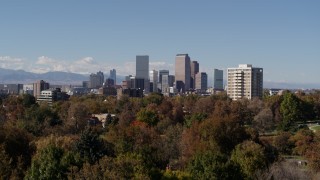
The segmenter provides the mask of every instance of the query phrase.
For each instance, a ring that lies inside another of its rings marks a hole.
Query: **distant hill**
[[[43,73],[41,74],[29,72],[22,70],[15,70],[0,68],[0,84],[18,84],[16,83],[24,84],[33,83],[38,80],[44,80],[50,83],[50,84],[63,85],[67,85],[71,84],[74,85],[78,85],[82,84],[83,81],[85,81],[89,80],[89,74],[86,75],[82,74],[73,73],[67,72],[62,72],[58,71]],[[124,76],[118,75],[117,76],[117,84],[122,84],[120,83],[124,80]],[[105,79],[109,77],[108,74],[103,74],[105,75]]]
[[[38,80],[44,80],[50,83],[51,84],[82,84],[82,81],[88,80],[88,75],[84,75],[80,74],[65,72],[57,72],[59,71],[54,72],[50,72],[39,74],[35,73],[27,72],[23,70],[13,70],[0,68],[0,82],[1,84],[6,83],[22,83],[20,84],[32,83]]]
[[[320,89],[320,84],[312,83],[290,83],[274,82],[264,82],[264,88],[271,88],[288,89]]]

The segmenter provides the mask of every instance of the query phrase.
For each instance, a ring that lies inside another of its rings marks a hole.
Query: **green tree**
[[[0,179],[9,179],[13,178],[13,173],[15,177],[19,178],[19,179],[23,177],[26,170],[31,164],[31,158],[35,148],[34,147],[31,142],[32,140],[32,136],[24,130],[14,127],[7,126],[3,127],[0,127],[0,156],[1,161],[0,162],[0,177],[2,176],[4,177]]]
[[[67,177],[67,166],[65,166],[62,162],[64,152],[61,148],[51,145],[46,148],[42,150],[41,151],[38,157],[36,157],[33,159],[31,167],[27,173],[25,179],[66,179]]]
[[[197,153],[192,159],[188,167],[188,169],[190,173],[194,179],[209,179],[207,180],[215,179],[219,180],[220,179],[243,179],[240,169],[237,165],[230,161],[229,161],[227,156],[211,151],[201,153]]]
[[[245,141],[242,143],[237,145],[233,151],[231,155],[231,160],[239,165],[243,174],[245,174],[248,179],[256,179],[257,177],[257,173],[262,170],[264,170],[267,166],[267,161],[264,152],[264,147],[252,141]]]
[[[29,94],[23,94],[22,97],[23,101],[22,99],[23,103],[23,105],[26,107],[31,107],[31,106],[36,104],[36,98],[33,96]]]
[[[137,119],[142,122],[144,122],[150,126],[154,126],[158,123],[159,119],[156,113],[156,112],[149,110],[145,108],[142,108],[137,114]]]
[[[99,137],[97,133],[92,130],[92,129],[87,127],[81,134],[80,138],[76,143],[76,151],[81,155],[79,156],[85,160],[83,161],[87,161],[91,164],[93,164],[103,156],[106,155],[112,156],[113,154],[113,149],[111,144],[110,143],[106,143],[106,148],[102,141]]]
[[[293,94],[288,92],[284,94],[284,98],[282,102],[281,103],[280,111],[282,115],[283,119],[278,128],[281,130],[287,131],[293,128],[293,127],[297,121],[303,120],[302,117],[301,105],[301,100]]]

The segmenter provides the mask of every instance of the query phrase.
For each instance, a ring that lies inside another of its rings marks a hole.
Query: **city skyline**
[[[98,71],[107,72],[111,69],[116,69],[119,75],[135,74],[135,55],[140,54],[148,54],[150,58],[150,69],[167,69],[174,75],[174,63],[175,55],[181,53],[188,53],[195,60],[201,63],[200,71],[210,73],[215,68],[225,70],[238,64],[248,63],[264,68],[264,81],[280,82],[311,83],[320,84],[318,67],[320,62],[320,32],[319,13],[320,2],[314,1],[303,2],[299,1],[242,1],[215,2],[209,1],[198,2],[186,1],[174,1],[150,2],[146,1],[132,2],[104,2],[90,3],[83,1],[69,1],[43,2],[34,0],[26,2],[2,2],[0,14],[0,18],[2,29],[0,47],[0,67],[10,69],[22,69],[27,71],[40,73],[51,71],[60,71],[87,74]],[[176,13],[182,6],[185,13]]]

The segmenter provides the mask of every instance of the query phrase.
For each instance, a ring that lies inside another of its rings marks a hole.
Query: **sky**
[[[240,64],[252,64],[256,67],[264,67],[264,80],[272,82],[295,83],[309,83],[320,84],[320,1],[316,0],[201,0],[163,0],[159,1],[143,0],[97,0],[93,1],[77,0],[57,0],[53,1],[33,0],[0,0],[0,67],[10,69],[23,69],[31,72],[42,73],[50,71],[62,71],[80,73],[93,73],[99,71],[107,72],[114,67],[120,75],[135,74],[135,55],[150,55],[150,69],[169,69],[171,74],[174,74],[175,54],[188,53],[191,59],[199,62],[201,71],[206,71],[210,77],[214,68],[225,70],[229,67],[236,67]]]

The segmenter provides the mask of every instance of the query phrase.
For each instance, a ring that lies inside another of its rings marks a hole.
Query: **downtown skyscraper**
[[[154,70],[151,70],[150,73],[150,92],[158,92],[158,85],[157,87],[158,83],[158,71]]]
[[[213,89],[216,90],[222,90],[224,89],[223,84],[223,70],[215,69],[213,71]]]
[[[192,61],[191,64],[191,74],[190,87],[191,89],[195,89],[196,87],[196,75],[199,71],[199,63],[196,61]]]
[[[176,88],[178,91],[179,92],[183,93],[190,89],[191,72],[190,57],[187,55],[189,54],[178,54],[176,55],[175,64],[175,76]]]
[[[109,78],[113,80],[114,81],[114,85],[118,84],[116,82],[116,71],[117,70],[113,69],[111,71],[110,69],[110,74]]]
[[[136,58],[136,74],[135,78],[138,79],[144,79],[144,90],[147,94],[149,91],[149,56],[147,55],[137,55]]]

